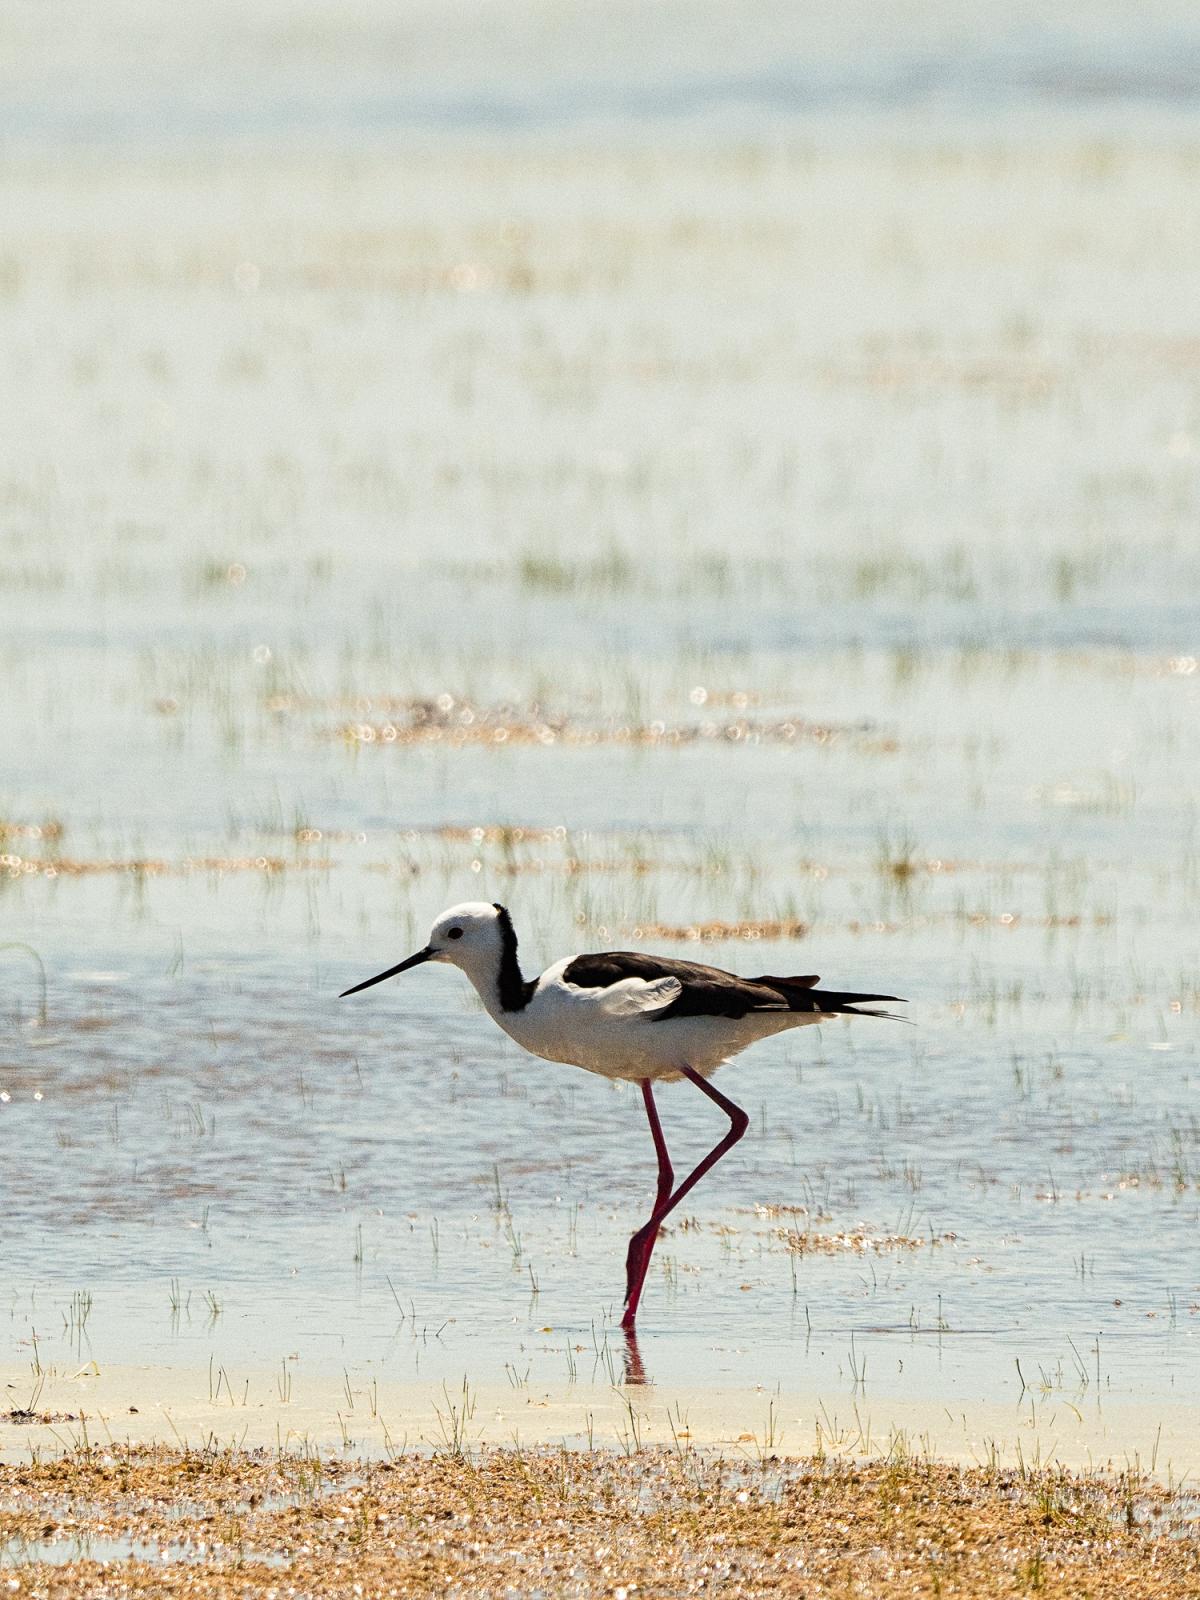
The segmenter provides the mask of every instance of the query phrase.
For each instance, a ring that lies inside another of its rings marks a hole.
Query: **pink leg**
[[[662,1130],[650,1080],[641,1080],[643,1097],[658,1162],[658,1174],[656,1198],[652,1216],[663,1207],[670,1195],[674,1177],[673,1169]],[[627,1305],[636,1283],[639,1288],[645,1277],[658,1228],[651,1230],[648,1224],[631,1238],[627,1254]],[[632,1326],[628,1320],[623,1326]]]
[[[633,1327],[653,1247],[663,1220],[686,1196],[709,1170],[743,1137],[749,1122],[747,1114],[690,1068],[684,1067],[682,1073],[726,1112],[731,1124],[729,1132],[692,1171],[676,1191],[669,1192],[673,1176],[649,1082],[643,1082],[643,1092],[659,1159],[659,1188],[655,1208],[648,1222],[631,1238],[627,1261],[627,1292],[622,1327],[628,1329]]]
[[[674,1173],[659,1118],[650,1080],[644,1080],[642,1084],[642,1090],[658,1162],[658,1184],[655,1204],[656,1208],[662,1205],[670,1195],[674,1179]]]

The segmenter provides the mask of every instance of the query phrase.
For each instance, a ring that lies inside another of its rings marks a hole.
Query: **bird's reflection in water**
[[[629,1385],[646,1385],[652,1382],[647,1376],[644,1366],[635,1330],[631,1328],[623,1329],[625,1337],[624,1368],[624,1384]]]

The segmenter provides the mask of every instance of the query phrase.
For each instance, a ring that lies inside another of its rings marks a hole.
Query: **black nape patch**
[[[508,909],[499,903],[494,903],[502,938],[502,947],[498,981],[499,996],[502,1009],[509,1012],[523,1010],[529,1003],[536,988],[536,980],[524,980],[517,955],[518,941]]]

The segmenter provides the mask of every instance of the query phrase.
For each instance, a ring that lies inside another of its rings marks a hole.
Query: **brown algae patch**
[[[62,822],[56,819],[48,819],[39,823],[23,822],[10,819],[0,819],[0,843],[15,840],[28,840],[54,843],[61,840],[65,831]]]
[[[90,1450],[34,1465],[0,1467],[0,1543],[8,1592],[49,1600],[136,1595],[413,1596],[435,1594],[647,1597],[693,1595],[900,1596],[1042,1594],[1111,1600],[1131,1594],[1154,1600],[1194,1595],[1200,1587],[1200,1556],[1190,1502],[1137,1476],[1081,1476],[1058,1469],[961,1468],[914,1456],[902,1449],[867,1463],[825,1456],[786,1462],[772,1456],[732,1461],[692,1452],[681,1434],[679,1449],[620,1452],[551,1450],[405,1455],[369,1464],[221,1450]]]
[[[290,870],[330,870],[333,863],[327,859],[299,858],[294,860],[265,856],[189,858],[179,861],[154,858],[112,858],[24,857],[7,851],[0,854],[0,874],[10,877],[76,878],[112,875],[138,877],[187,876],[193,874],[225,875],[239,873],[274,875]]]
[[[630,930],[634,937],[679,942],[707,942],[801,939],[807,937],[810,931],[810,925],[794,917],[789,919],[728,921],[716,920],[687,924],[645,923],[637,925]]]
[[[840,1231],[832,1234],[795,1229],[775,1229],[775,1236],[789,1252],[800,1255],[885,1254],[918,1250],[926,1247],[955,1243],[957,1235],[950,1233],[929,1237],[876,1233],[866,1230]]]
[[[528,706],[475,704],[444,695],[434,700],[407,701],[375,696],[364,702],[361,714],[330,729],[332,736],[355,745],[443,745],[453,748],[469,745],[500,746],[508,745],[575,746],[618,745],[666,747],[715,742],[731,745],[811,743],[822,747],[850,738],[860,741],[867,737],[884,754],[897,749],[896,741],[882,736],[868,724],[816,723],[801,717],[763,718],[744,716],[682,720],[590,719],[553,712],[534,704]],[[304,704],[274,696],[268,707],[277,713],[305,709]]]
[[[951,1232],[916,1236],[875,1230],[865,1226],[833,1232],[818,1231],[801,1224],[800,1219],[827,1221],[829,1216],[810,1218],[806,1207],[759,1204],[752,1209],[755,1218],[773,1221],[789,1217],[797,1219],[793,1224],[774,1227],[769,1235],[783,1245],[788,1252],[798,1255],[884,1254],[957,1244],[958,1234]]]

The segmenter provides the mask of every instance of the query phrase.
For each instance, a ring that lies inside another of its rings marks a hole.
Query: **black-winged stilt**
[[[452,907],[437,918],[425,947],[397,965],[343,992],[351,995],[427,961],[447,962],[461,968],[476,988],[489,1014],[513,1039],[537,1057],[575,1065],[604,1076],[640,1083],[658,1162],[657,1195],[650,1219],[629,1240],[623,1329],[632,1330],[650,1259],[663,1220],[746,1132],[748,1115],[707,1081],[717,1068],[757,1040],[837,1014],[887,1016],[886,1012],[858,1010],[863,1003],[899,1001],[897,996],[820,991],[817,976],[744,978],[703,964],[623,951],[579,955],[558,961],[533,980],[524,978],[517,958],[517,938],[507,909],[498,903],[470,902]],[[730,1130],[677,1187],[653,1095],[653,1083],[686,1078],[726,1112]]]

